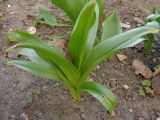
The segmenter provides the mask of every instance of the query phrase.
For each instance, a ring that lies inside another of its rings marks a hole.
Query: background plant
[[[146,40],[144,42],[144,46],[145,52],[146,54],[150,54],[152,49],[153,44],[155,41],[155,36],[158,36],[156,35],[160,36],[160,32],[155,34],[150,33],[152,34],[148,34],[144,36]],[[157,26],[159,26],[160,24],[160,13],[159,15],[158,10],[157,12],[155,8],[153,11],[153,14],[152,14],[145,18],[144,23],[146,24],[150,22],[157,22]]]
[[[67,86],[75,100],[79,101],[84,91],[88,92],[94,97],[111,113],[116,106],[117,102],[115,97],[111,91],[107,87],[89,79],[90,73],[95,69],[98,64],[115,52],[121,49],[133,46],[140,42],[144,40],[138,38],[146,34],[158,32],[160,29],[152,23],[126,32],[120,33],[116,28],[115,33],[112,27],[117,20],[108,22],[110,19],[106,20],[103,25],[106,29],[103,29],[102,38],[103,38],[100,43],[94,46],[95,41],[98,28],[99,20],[99,8],[96,2],[91,0],[91,1],[87,3],[79,15],[76,22],[69,40],[68,47],[70,54],[72,58],[72,61],[67,60],[61,51],[55,47],[48,44],[44,41],[37,37],[24,32],[18,31],[17,30],[9,32],[8,39],[10,41],[17,41],[21,43],[15,45],[8,49],[8,51],[14,48],[23,48],[20,54],[28,58],[24,60],[13,60],[6,63],[9,65],[14,65],[20,68],[39,76],[49,79],[57,80]],[[112,28],[113,32],[111,34],[107,35],[107,26],[109,26],[108,31]],[[111,17],[115,18],[116,14],[115,12],[111,13]],[[120,23],[115,23],[118,25]]]
[[[69,18],[71,23],[74,24],[75,24],[76,21],[81,11],[84,7],[90,0],[63,0],[59,1],[61,0],[52,0],[52,3],[65,12],[68,17]],[[71,25],[62,24],[58,24],[56,18],[49,12],[48,11],[41,8],[39,14],[39,19],[38,19],[33,22],[35,26],[36,25],[39,23],[42,24],[46,24],[52,26],[52,27],[57,26],[69,26]],[[99,6],[99,16],[101,17],[103,14],[103,0],[96,0]],[[64,18],[63,19],[64,21]],[[66,19],[65,20],[66,22]]]

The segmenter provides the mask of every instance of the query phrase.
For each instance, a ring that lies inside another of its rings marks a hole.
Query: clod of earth
[[[135,59],[133,62],[132,67],[135,71],[135,74],[138,75],[142,75],[145,79],[149,79],[153,78],[153,73],[142,61]]]

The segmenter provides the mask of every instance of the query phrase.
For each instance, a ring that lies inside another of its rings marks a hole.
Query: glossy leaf
[[[116,12],[117,11],[114,11],[112,12],[107,16],[105,21],[104,22],[102,26],[103,26],[102,37],[101,39],[102,41],[110,38],[116,35],[117,35],[122,32],[121,23]]]
[[[140,37],[146,34],[150,33],[154,33],[159,31],[160,29],[159,29],[156,27],[149,25],[141,27],[131,30],[128,31],[115,36],[109,39],[107,39],[103,41],[99,44],[93,48],[90,54],[84,64],[82,68],[81,73],[83,74],[83,78],[86,79],[86,78],[90,73],[97,65],[98,64],[105,58],[106,58],[111,54],[118,50],[123,48],[127,48],[128,46],[137,44],[137,41],[140,42],[143,40],[137,39]]]
[[[75,83],[78,79],[79,78],[79,74],[76,68],[66,59],[58,52],[57,53],[57,49],[56,49],[50,45],[49,45],[45,42],[41,40],[35,38],[38,38],[34,36],[26,33],[25,34],[22,32],[16,31],[18,32],[14,31],[14,35],[13,32],[11,35],[13,36],[10,38],[15,38],[13,39],[19,41],[24,42],[28,43],[26,44],[18,45],[18,47],[20,47],[34,49],[36,52],[40,57],[42,59],[46,62],[50,64],[51,65],[58,66],[63,73],[67,78],[68,79],[74,84],[75,84]],[[42,44],[39,43],[44,43]],[[16,45],[15,47],[17,47]]]
[[[49,79],[61,80],[57,75],[55,70],[51,68],[42,66],[42,65],[29,61],[15,60],[7,62],[7,65],[14,65],[31,73],[35,75]]]
[[[75,23],[79,15],[79,14],[83,8],[85,6],[86,2],[85,0],[52,0],[52,3],[62,9],[67,15],[70,19],[72,23]]]
[[[82,89],[83,89],[89,93],[97,99],[107,110],[111,113],[115,107],[116,107],[117,103],[116,99],[112,92],[104,86],[98,83],[91,81],[86,81],[88,82],[84,82],[80,87]]]
[[[77,68],[80,69],[86,56],[88,55],[92,48],[95,41],[97,31],[98,27],[99,13],[98,8],[98,4],[97,6],[96,2],[89,2],[82,11],[79,16],[72,33],[69,41],[69,45],[68,46],[72,56],[73,60],[74,63]]]

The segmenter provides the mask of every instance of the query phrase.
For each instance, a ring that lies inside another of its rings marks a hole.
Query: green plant
[[[0,4],[1,4],[6,0],[0,0]]]
[[[148,95],[153,95],[154,93],[151,87],[151,81],[149,80],[144,80],[143,82],[142,80],[141,87],[139,89],[139,95],[146,97],[144,96]]]
[[[92,0],[52,0],[52,3],[63,10],[67,15],[73,24],[75,23],[81,11],[88,2]],[[97,2],[99,6],[99,11],[100,17],[103,13],[103,0],[96,0],[94,1],[98,1]]]
[[[76,24],[75,23],[81,11],[84,7],[90,0],[63,0],[59,1],[61,0],[52,0],[52,3],[64,11],[67,15],[72,23],[72,24]],[[56,18],[48,11],[41,8],[39,14],[39,19],[33,21],[33,24],[36,25],[40,23],[41,24],[45,24],[49,25],[53,27],[58,26],[70,26],[72,25],[62,24],[58,24]],[[103,13],[103,0],[96,0],[99,6],[99,13],[101,17]]]
[[[61,51],[55,47],[48,44],[44,41],[37,37],[24,32],[19,31],[15,30],[16,31],[11,31],[8,35],[8,41],[17,41],[22,43],[15,45],[8,49],[8,51],[14,48],[23,48],[20,54],[27,57],[27,60],[13,60],[6,63],[9,65],[14,65],[27,71],[39,76],[50,79],[56,80],[62,83],[67,86],[71,93],[73,97],[76,101],[80,101],[83,92],[85,91],[89,93],[93,96],[111,113],[116,106],[117,102],[115,97],[111,91],[106,87],[94,81],[91,81],[88,76],[89,76],[91,72],[95,69],[98,64],[115,52],[121,49],[133,46],[140,42],[144,40],[138,38],[149,33],[154,33],[159,31],[160,29],[155,26],[150,24],[142,27],[136,28],[132,30],[118,34],[109,35],[109,37],[104,35],[106,33],[102,33],[104,39],[97,45],[93,46],[95,41],[98,28],[99,20],[99,8],[97,2],[90,0],[92,1],[88,2],[81,12],[76,22],[69,40],[68,47],[70,54],[72,58],[72,61],[67,60]],[[104,24],[104,27],[110,27],[114,26],[113,21],[110,26]],[[113,15],[117,17],[114,11]],[[106,24],[109,24],[106,20]],[[115,22],[118,20],[116,18]],[[103,31],[106,32],[106,30]]]
[[[150,54],[152,49],[152,46],[155,40],[155,35],[159,35],[158,34],[160,35],[160,31],[159,33],[153,34],[154,33],[148,34],[144,36],[146,40],[144,42],[144,46],[145,52],[146,54]],[[160,25],[160,14],[157,14],[159,13],[155,10],[153,10],[153,14],[148,16],[148,17],[145,18],[144,23],[146,24],[150,22],[157,22],[157,26]]]
[[[58,27],[65,26],[71,26],[73,25],[66,24],[62,24],[58,23],[56,19],[52,14],[51,12],[50,14],[50,12],[46,10],[41,8],[39,14],[39,19],[33,21],[33,25],[36,26],[38,24],[44,24],[49,25],[53,27],[57,27],[60,26]]]

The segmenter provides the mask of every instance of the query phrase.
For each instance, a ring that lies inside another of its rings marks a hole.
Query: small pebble
[[[35,34],[36,32],[36,28],[32,26],[33,27],[29,27],[27,30],[27,32],[31,34]]]
[[[128,111],[132,113],[133,111],[133,109],[128,109],[130,110]]]
[[[117,116],[116,115],[116,112],[114,110],[111,115],[113,117]]]
[[[8,8],[12,7],[12,6],[8,4],[7,6]]]
[[[96,69],[99,69],[100,67],[101,66],[97,66]]]
[[[121,87],[125,90],[128,90],[129,88],[129,86],[128,85],[124,85]]]
[[[160,117],[159,117],[155,120],[160,120]]]

